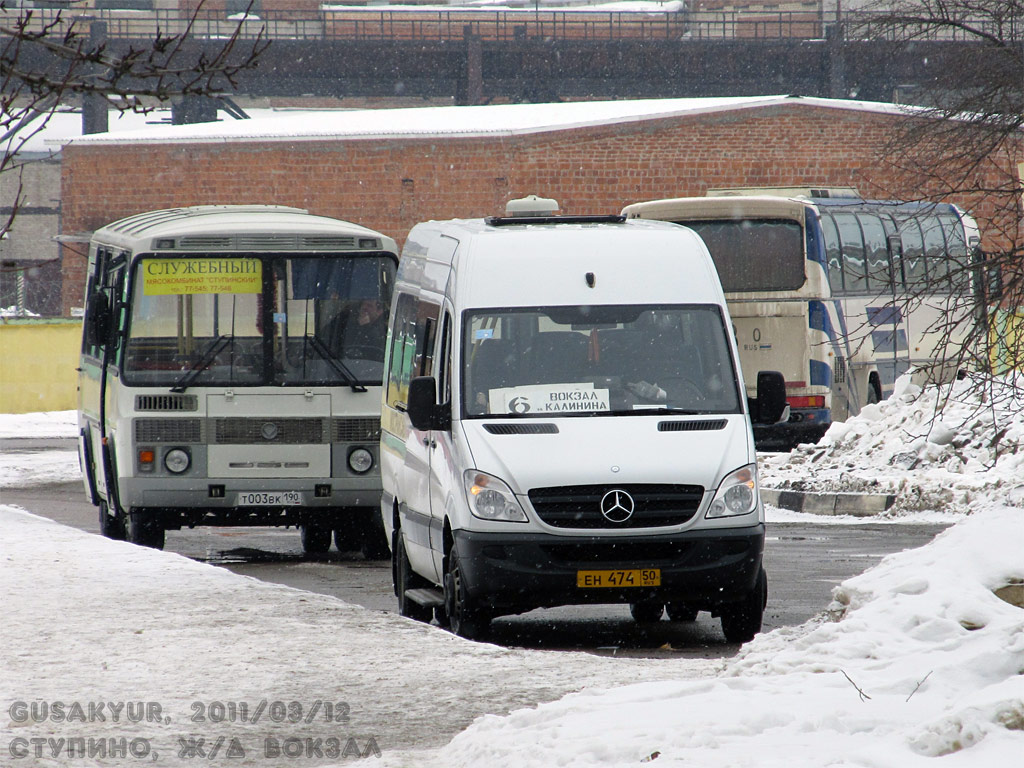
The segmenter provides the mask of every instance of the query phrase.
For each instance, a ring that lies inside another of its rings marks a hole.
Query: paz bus
[[[361,548],[367,557],[383,557],[388,551],[376,514],[381,490],[378,462],[381,390],[387,313],[399,257],[393,239],[361,226],[286,206],[192,206],[141,213],[97,229],[90,241],[79,380],[79,453],[86,493],[98,510],[102,533],[108,537],[162,549],[166,530],[197,526],[297,525],[305,552],[326,552],[332,540],[343,550]]]
[[[755,388],[750,373],[769,368],[784,373],[790,417],[777,425],[754,425],[759,449],[790,448],[799,443],[818,441],[833,420],[842,420],[890,394],[896,378],[911,368],[935,370],[942,367],[941,314],[958,302],[970,313],[969,265],[974,261],[979,241],[977,224],[968,214],[951,204],[863,200],[852,190],[791,190],[773,194],[767,190],[725,190],[709,192],[709,197],[682,198],[636,203],[622,210],[627,217],[667,220],[693,228],[707,244],[722,281],[736,334],[748,394]]]

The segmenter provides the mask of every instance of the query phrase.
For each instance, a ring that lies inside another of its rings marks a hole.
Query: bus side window
[[[888,251],[886,236],[882,223],[878,216],[871,214],[860,214],[860,221],[864,237],[867,260],[867,281],[868,289],[876,293],[893,291],[895,286],[892,282],[892,271]]]
[[[821,219],[828,269],[828,277],[831,290],[835,293],[842,293],[844,289],[843,278],[843,262],[838,233],[834,220],[830,214],[822,212]]]
[[[838,213],[834,214],[840,237],[843,259],[844,284],[846,291],[853,293],[862,293],[867,290],[866,267],[866,257],[863,239],[860,226],[856,214],[852,213]]]
[[[933,214],[925,216],[921,222],[924,238],[924,250],[929,282],[931,291],[949,291],[949,266],[946,256],[946,246],[944,233],[938,217]]]
[[[407,396],[409,382],[412,377],[412,366],[415,347],[415,314],[417,309],[418,299],[410,294],[399,294],[397,301],[394,324],[391,337],[392,347],[390,357],[390,366],[387,376],[387,405],[393,408],[404,407]]]
[[[923,239],[920,227],[916,219],[911,218],[902,222],[900,226],[900,233],[903,246],[903,269],[907,288],[912,290],[921,286],[926,279],[923,251]]]
[[[959,216],[952,213],[944,213],[937,216],[945,235],[947,251],[947,262],[949,266],[951,288],[956,292],[967,292],[971,286],[970,273],[971,262],[963,228]]]

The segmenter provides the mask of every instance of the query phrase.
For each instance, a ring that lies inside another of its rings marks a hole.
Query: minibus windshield
[[[200,385],[342,385],[357,388],[381,384],[387,315],[395,273],[394,259],[377,255],[333,257],[180,255],[172,257],[143,257],[136,261],[132,275],[123,363],[125,382],[135,386],[170,386],[176,391]]]
[[[722,311],[715,305],[619,305],[484,309],[467,311],[463,317],[463,412],[466,417],[511,416],[643,415],[653,412],[698,413],[735,413],[741,410],[736,378]]]

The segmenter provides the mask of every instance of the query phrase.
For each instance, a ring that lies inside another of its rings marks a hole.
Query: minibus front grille
[[[627,484],[623,485],[588,485],[540,488],[531,489],[528,494],[535,511],[543,522],[554,527],[581,529],[627,529],[672,526],[686,523],[696,514],[704,495],[704,487],[695,485],[645,484]],[[632,507],[632,511],[626,519],[619,521],[624,515],[621,509],[610,510],[612,520],[602,512],[602,501],[615,490],[628,495],[630,501],[623,500],[623,507]]]
[[[380,439],[381,428],[379,418],[368,417],[364,418],[338,418],[333,420],[333,442],[374,442]]]
[[[278,418],[268,417],[246,418],[214,418],[213,438],[210,443],[223,444],[319,444],[328,442],[329,431],[326,423],[328,419],[318,418]]]
[[[658,427],[658,431],[715,431],[724,429],[727,423],[726,419],[715,419],[711,420],[687,421],[667,421],[659,422]]]
[[[198,406],[198,399],[196,395],[180,394],[163,394],[159,395],[137,395],[135,401],[135,410],[140,411],[196,411]]]
[[[202,420],[198,418],[139,418],[134,421],[135,442],[139,444],[154,443],[188,443],[197,444],[203,442],[202,427]]]

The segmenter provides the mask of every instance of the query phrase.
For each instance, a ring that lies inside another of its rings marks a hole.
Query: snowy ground
[[[835,425],[819,446],[763,460],[762,479],[773,487],[896,489],[904,500],[896,513],[953,505],[971,513],[924,548],[887,556],[877,567],[836,587],[831,609],[813,622],[759,636],[730,661],[608,659],[573,653],[510,650],[466,642],[440,630],[322,597],[256,581],[178,556],[105,540],[0,506],[0,584],[5,610],[0,626],[0,763],[31,766],[153,764],[279,765],[351,764],[354,752],[384,755],[372,763],[393,766],[628,766],[648,760],[664,767],[810,766],[1017,768],[1024,753],[1024,610],[1002,599],[1024,591],[1024,465],[1015,450],[1024,434],[1021,403],[979,404],[958,387],[940,423],[931,424],[937,392],[916,393],[904,383],[897,396],[846,424]],[[0,418],[0,437],[74,434],[71,414]],[[42,455],[25,453],[0,465],[0,487],[32,482],[24,468]],[[469,726],[447,745],[431,730],[431,718],[440,712]],[[134,749],[137,755],[115,760],[77,757],[77,737],[85,748]],[[114,721],[110,705],[98,709],[105,722],[89,716],[99,702],[131,702]],[[138,723],[125,721],[138,701],[155,703]],[[76,477],[77,461],[71,453],[59,478]],[[423,746],[421,751],[396,751],[397,742]],[[993,419],[1001,450],[991,443]]]

